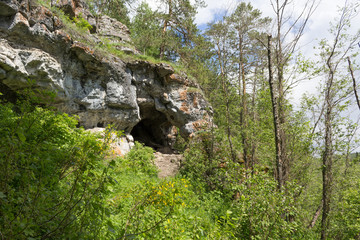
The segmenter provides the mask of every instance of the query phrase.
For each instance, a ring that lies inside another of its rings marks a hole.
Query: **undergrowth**
[[[230,162],[229,151],[222,145],[221,135],[213,137],[207,132],[200,133],[191,139],[185,152],[186,159],[180,175],[159,180],[154,162],[153,149],[137,143],[125,157],[112,157],[110,145],[113,133],[110,126],[104,134],[95,135],[76,127],[77,119],[38,105],[38,94],[31,94],[15,104],[4,102],[0,104],[0,164],[3,173],[0,177],[0,233],[3,239],[265,239],[311,239],[310,232],[305,232],[297,220],[300,214],[293,199],[302,188],[289,183],[286,191],[280,192],[276,190],[276,183],[271,176],[260,170],[246,176],[246,172],[240,164]],[[355,193],[349,193],[348,199],[354,199]],[[286,217],[291,217],[293,221],[288,221]],[[211,139],[216,140],[212,145]]]

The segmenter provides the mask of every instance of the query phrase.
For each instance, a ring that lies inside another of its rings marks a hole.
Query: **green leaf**
[[[19,136],[20,141],[24,143],[26,141],[26,137],[25,136],[21,130],[22,129],[18,129],[17,132],[18,138]]]
[[[6,195],[2,192],[0,192],[0,197],[1,199],[5,199],[6,197]]]

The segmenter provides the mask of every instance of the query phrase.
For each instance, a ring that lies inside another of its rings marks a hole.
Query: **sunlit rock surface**
[[[111,124],[128,134],[134,134],[136,139],[157,146],[164,146],[170,143],[175,127],[179,128],[181,134],[185,137],[198,130],[207,126],[211,121],[211,111],[209,106],[197,84],[182,73],[176,73],[172,67],[163,63],[155,64],[144,61],[129,60],[125,61],[117,56],[109,54],[99,54],[86,44],[76,41],[67,33],[61,20],[47,8],[38,4],[34,1],[0,0],[0,83],[5,86],[8,92],[21,90],[29,87],[56,91],[57,95],[53,104],[60,111],[79,116],[79,124],[87,128],[104,127]],[[130,33],[126,26],[114,19],[104,16],[97,19],[86,9],[86,5],[78,0],[54,1],[53,5],[61,9],[70,17],[80,16],[86,19],[93,28],[88,34],[91,39],[101,45],[103,38],[108,38],[110,42],[124,43],[131,44]],[[126,51],[137,55],[136,50]]]

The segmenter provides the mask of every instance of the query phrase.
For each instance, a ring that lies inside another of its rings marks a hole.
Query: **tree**
[[[280,190],[284,185],[289,176],[290,168],[286,144],[287,140],[286,137],[286,110],[286,94],[289,89],[290,84],[286,75],[286,67],[290,61],[293,54],[297,49],[298,43],[303,33],[307,23],[317,6],[318,0],[307,0],[300,12],[297,16],[287,16],[286,13],[289,8],[292,1],[288,0],[270,0],[271,4],[276,16],[275,20],[276,28],[274,36],[275,48],[273,52],[274,56],[274,69],[269,69],[270,73],[274,72],[276,79],[271,90],[272,92],[274,102],[273,107],[274,126],[278,126],[274,128],[275,134],[276,158],[276,176]]]
[[[131,24],[131,28],[132,38],[137,48],[142,51],[142,54],[157,57],[159,57],[159,50],[161,42],[161,33],[159,29],[161,22],[159,14],[157,11],[152,11],[150,7],[146,2],[142,2],[136,10],[136,14]]]
[[[257,55],[259,50],[256,45],[258,45],[256,38],[259,34],[258,32],[265,28],[270,22],[270,18],[261,18],[261,13],[258,9],[254,9],[250,3],[241,2],[227,20],[234,32],[233,49],[236,52],[234,61],[238,66],[238,92],[240,109],[240,116],[241,134],[243,149],[243,158],[247,169],[254,164],[249,161],[254,158],[251,155],[253,154],[250,148],[253,149],[249,144],[248,129],[248,120],[247,91],[246,93],[247,86],[246,81],[247,83],[246,75],[250,72],[250,68],[255,66],[255,61],[251,61],[250,58],[254,59],[258,59]]]
[[[197,12],[197,8],[205,6],[203,0],[196,0],[195,4],[191,4],[189,0],[162,0],[162,2],[167,8],[167,12],[162,14],[163,25],[162,30],[160,52],[160,59],[164,58],[166,54],[171,59],[175,59],[178,57],[177,54],[181,55],[179,50],[184,46],[188,47],[191,46],[192,39],[196,34],[198,30],[194,22],[195,16]],[[175,52],[175,56],[171,53]]]
[[[134,1],[132,0],[86,0],[86,1],[89,5],[91,10],[98,14],[104,14],[116,19],[124,24],[129,26],[130,21],[128,15],[128,10],[126,6],[126,4],[130,4]]]
[[[225,124],[227,139],[231,153],[232,160],[235,162],[237,158],[235,152],[234,146],[232,138],[231,125],[231,85],[229,79],[231,72],[232,63],[231,61],[233,54],[231,47],[231,41],[233,33],[229,31],[227,23],[225,21],[221,21],[221,22],[210,24],[209,29],[207,33],[211,40],[214,45],[214,50],[216,54],[216,62],[218,65],[218,79],[220,80],[220,84],[225,101]]]
[[[327,239],[327,233],[329,226],[329,222],[328,218],[331,208],[331,196],[333,180],[332,173],[333,160],[335,151],[334,142],[334,130],[336,122],[336,118],[339,114],[339,109],[344,107],[340,105],[349,95],[351,89],[348,79],[341,74],[342,69],[346,63],[346,56],[352,53],[354,46],[360,38],[360,32],[353,36],[346,34],[346,30],[350,25],[350,21],[356,13],[356,7],[346,2],[344,7],[342,8],[340,17],[330,31],[333,37],[332,43],[322,39],[320,44],[321,48],[320,56],[321,56],[323,64],[321,68],[326,74],[324,90],[324,145],[322,153],[322,175],[323,181],[322,200],[322,204],[321,239]]]

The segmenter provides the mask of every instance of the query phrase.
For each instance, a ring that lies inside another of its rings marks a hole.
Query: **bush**
[[[360,180],[355,180],[356,181],[354,185],[349,187],[341,193],[343,194],[341,201],[336,203],[336,210],[333,215],[333,218],[331,224],[332,228],[331,233],[334,239],[359,239],[360,233],[360,198],[359,200],[360,192]],[[349,178],[348,181],[354,180],[350,178]]]
[[[0,104],[0,167],[2,171],[0,178],[0,231],[3,238],[8,239],[35,239],[96,238],[102,230],[103,225],[102,221],[104,208],[102,204],[106,193],[105,187],[108,183],[107,172],[108,168],[102,160],[107,150],[107,145],[82,129],[76,129],[77,120],[65,114],[59,114],[53,111],[34,106],[31,100],[26,100],[16,104],[4,103]]]
[[[244,170],[243,166],[236,162],[232,161],[230,154],[226,145],[223,144],[223,140],[217,133],[207,132],[200,132],[188,142],[190,147],[184,152],[185,160],[181,169],[181,174],[189,178],[193,182],[197,184],[197,188],[206,191],[219,190],[225,193],[229,194],[228,198],[233,194],[232,185],[237,183],[244,177]]]

